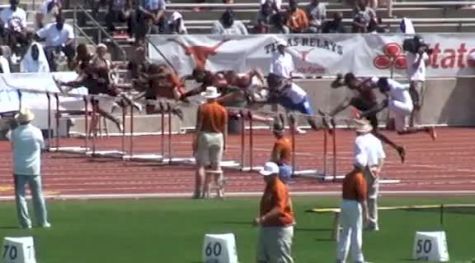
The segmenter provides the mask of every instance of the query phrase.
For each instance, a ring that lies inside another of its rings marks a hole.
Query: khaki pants
[[[196,161],[198,165],[205,166],[212,165],[219,169],[222,158],[224,142],[223,135],[222,133],[207,133],[201,132],[198,136],[197,152],[195,154]]]
[[[364,173],[367,184],[367,191],[368,195],[367,199],[368,213],[371,220],[372,221],[368,223],[368,227],[377,229],[379,228],[378,223],[378,207],[377,203],[379,192],[379,179],[378,177],[374,177],[372,173],[369,168],[366,168]]]
[[[259,233],[258,245],[257,252],[257,263],[294,263],[291,253],[293,234],[294,229],[293,226],[288,226],[286,227],[261,227]]]

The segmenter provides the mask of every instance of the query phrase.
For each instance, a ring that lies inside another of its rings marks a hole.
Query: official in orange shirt
[[[363,223],[367,222],[369,218],[366,199],[367,197],[367,188],[364,171],[367,166],[367,156],[364,154],[358,154],[355,158],[353,171],[346,175],[343,182],[342,193],[342,198],[340,218],[340,224],[342,228],[340,239],[338,243],[337,256],[337,262],[342,263],[346,262],[348,251],[351,250],[352,262],[365,262],[362,250],[363,240],[362,234],[363,232]]]
[[[266,184],[265,190],[260,203],[260,213],[258,217],[254,219],[254,224],[260,226],[257,251],[257,263],[293,263],[293,259],[291,253],[293,235],[294,215],[288,189],[278,176],[279,172],[279,168],[276,163],[271,162],[267,162],[264,167],[260,172],[264,177]]]
[[[289,0],[289,7],[287,25],[290,29],[292,33],[301,33],[305,32],[308,28],[309,26],[309,21],[307,15],[307,14],[303,9],[299,8],[298,9],[298,4],[296,0]]]
[[[283,182],[287,182],[292,176],[291,158],[292,150],[292,145],[291,140],[284,135],[284,128],[283,124],[279,121],[275,121],[273,127],[273,133],[276,140],[274,144],[271,156],[271,161],[275,163],[279,166],[279,176]]]
[[[225,147],[226,143],[227,132],[228,114],[226,109],[218,103],[216,99],[220,96],[216,87],[209,86],[201,95],[206,98],[207,101],[199,107],[197,116],[196,135],[194,140],[193,147],[197,165],[195,191],[194,198],[201,198],[208,197],[209,193],[209,186],[211,182],[211,176],[214,175],[214,181],[217,187],[217,197],[224,198],[224,188],[223,173],[220,165]]]

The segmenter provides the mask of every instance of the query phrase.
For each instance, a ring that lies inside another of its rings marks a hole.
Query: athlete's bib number
[[[206,256],[211,257],[211,256],[218,257],[221,255],[222,251],[222,247],[221,243],[217,242],[209,242],[206,247],[205,250],[205,252]]]

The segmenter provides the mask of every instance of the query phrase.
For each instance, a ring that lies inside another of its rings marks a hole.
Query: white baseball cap
[[[279,173],[279,168],[277,164],[273,162],[266,162],[263,168],[261,169],[259,173],[264,176],[274,175],[278,175]]]

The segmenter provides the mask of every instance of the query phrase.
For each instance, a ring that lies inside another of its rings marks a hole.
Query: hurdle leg
[[[253,170],[253,145],[253,125],[252,114],[249,110],[248,114],[249,122],[249,161],[250,167],[249,172],[252,172]]]
[[[334,213],[333,222],[332,239],[338,242],[340,238],[340,211],[335,211]]]
[[[332,132],[333,137],[332,137],[333,155],[333,182],[337,181],[336,180],[337,174],[337,151],[336,146],[337,148],[336,141],[337,134],[336,131],[336,125],[334,119],[331,120],[333,128],[333,134]]]
[[[239,114],[240,114],[241,122],[241,161],[241,171],[243,171],[245,166],[245,125],[246,119],[243,111],[241,110]]]

